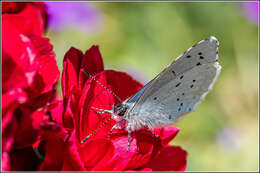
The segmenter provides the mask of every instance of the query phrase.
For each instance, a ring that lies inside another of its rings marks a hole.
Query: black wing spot
[[[195,85],[191,85],[190,88],[191,88]]]
[[[204,59],[204,57],[202,56],[200,56],[200,59]]]
[[[199,63],[195,64],[198,66],[201,65],[200,61]]]
[[[175,70],[174,72],[172,69],[172,73],[176,76]]]
[[[181,75],[183,76],[180,76],[180,80],[181,79],[185,76]]]
[[[152,98],[155,100],[158,98],[156,97]]]
[[[198,55],[202,55],[202,52],[199,52]]]
[[[177,84],[176,87],[178,87],[181,83],[181,82]]]
[[[177,102],[178,101],[181,99],[177,98]]]
[[[178,112],[180,112],[181,108],[180,109],[179,107]]]
[[[194,83],[196,80],[193,80]]]
[[[183,106],[183,103],[180,103],[180,106]]]
[[[184,96],[184,93],[181,94]]]
[[[189,55],[187,56],[186,57],[186,58],[190,58],[192,56]]]

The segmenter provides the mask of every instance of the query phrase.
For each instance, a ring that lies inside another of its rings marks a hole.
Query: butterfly
[[[111,110],[106,110],[99,108],[92,108],[103,113],[110,113],[112,118],[118,121],[111,129],[111,134],[114,129],[125,129],[128,133],[128,141],[127,152],[129,149],[131,132],[146,127],[149,129],[158,128],[172,125],[189,112],[195,111],[198,106],[205,98],[205,97],[212,88],[220,73],[221,67],[218,61],[218,52],[219,42],[215,37],[211,36],[210,37],[197,43],[186,51],[169,65],[159,74],[142,88],[134,95],[117,105],[113,105]],[[96,132],[97,129],[81,141],[83,144],[90,136]],[[90,77],[94,79],[90,74],[85,71]],[[97,81],[100,85],[104,86]]]

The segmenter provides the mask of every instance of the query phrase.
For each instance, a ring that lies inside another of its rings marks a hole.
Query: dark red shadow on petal
[[[14,148],[18,149],[28,147],[32,145],[35,142],[39,132],[37,129],[34,129],[33,124],[32,113],[30,109],[23,107],[19,107],[21,108],[16,109],[14,113],[16,117],[18,126],[15,136],[15,142],[13,146]]]
[[[26,81],[26,78],[24,73],[22,69],[13,61],[12,57],[5,53],[5,51],[3,51],[2,59],[2,63],[4,64],[2,67],[2,92],[5,93],[9,90],[16,87],[17,88],[22,88],[28,85]]]
[[[159,154],[153,159],[148,162],[144,167],[149,168],[150,168],[154,171],[183,171],[186,169],[187,159],[187,152],[180,147],[176,146],[169,146],[161,149]]]
[[[32,147],[26,147],[28,148],[20,149],[15,149],[13,148],[10,153],[11,171],[33,171],[37,170],[37,167],[40,163],[40,161],[36,155]]]
[[[26,2],[18,2],[20,3],[14,2],[2,2],[2,14],[9,13],[18,13],[25,8],[26,4]]]

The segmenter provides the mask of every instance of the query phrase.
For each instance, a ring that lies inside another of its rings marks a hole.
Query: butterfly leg
[[[81,141],[81,143],[83,143],[88,139],[101,128],[102,128],[103,125],[112,119],[112,117],[111,117],[105,121],[97,128],[90,134]]]
[[[109,135],[109,139],[112,134],[112,132],[113,130],[118,128],[118,124],[115,124],[111,129]]]
[[[98,115],[100,119],[101,118],[104,123],[109,126],[111,127],[113,126],[105,122],[105,118],[109,116],[110,116],[110,114],[103,117],[104,118],[100,117],[99,113]]]
[[[101,118],[99,114],[103,114],[108,112],[105,111],[95,111],[93,112],[97,113],[100,118]],[[107,115],[103,118],[102,119],[103,121],[106,117],[111,116],[109,115],[111,114]],[[110,124],[106,123],[105,122],[106,125],[111,126]]]
[[[129,127],[128,132],[128,144],[126,152],[130,151],[129,150],[130,144],[131,133],[131,129]]]
[[[121,126],[123,122],[124,121],[120,121],[112,127],[109,134],[109,138],[112,134],[112,131],[115,129],[122,129],[122,126]]]
[[[149,128],[150,133],[155,136],[155,137],[160,138],[160,136],[154,133],[153,133],[152,129]]]

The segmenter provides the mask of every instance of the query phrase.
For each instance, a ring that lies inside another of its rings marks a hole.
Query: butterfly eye
[[[123,112],[120,112],[116,115],[120,116],[124,116],[125,112],[121,111]]]
[[[114,107],[114,112],[119,116],[124,116],[127,110],[128,110],[128,106],[121,104],[118,105]]]

